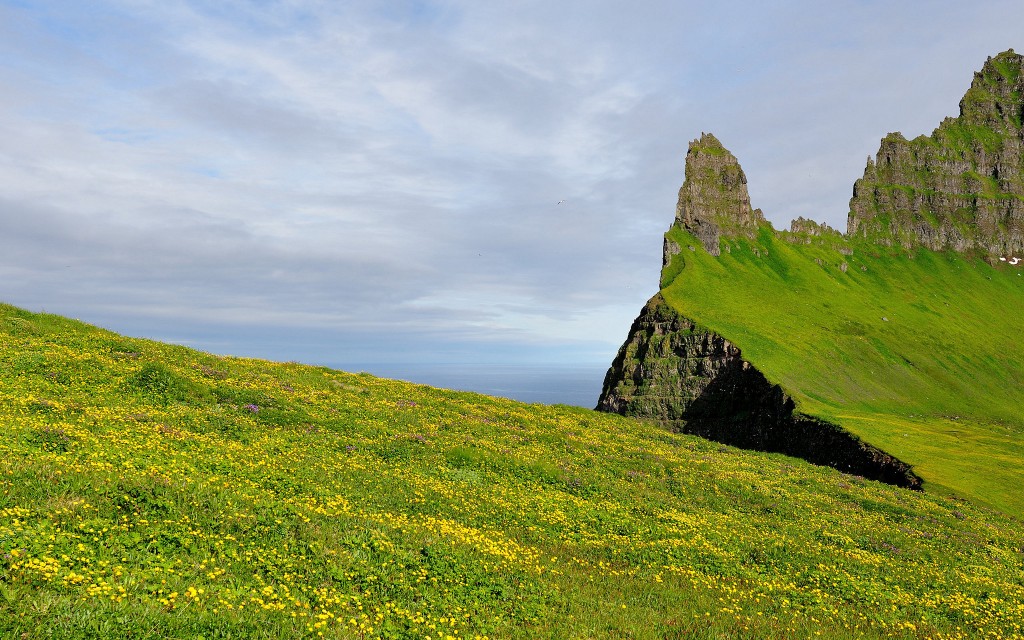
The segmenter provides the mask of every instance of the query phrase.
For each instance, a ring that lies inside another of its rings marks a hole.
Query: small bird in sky
[[[566,201],[563,199],[557,202],[558,205],[562,204],[562,203]]]

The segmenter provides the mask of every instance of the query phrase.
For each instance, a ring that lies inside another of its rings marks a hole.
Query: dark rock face
[[[960,104],[960,116],[946,119],[929,137],[923,136],[908,141],[900,133],[890,133],[883,139],[875,159],[869,158],[864,174],[854,185],[848,220],[848,235],[869,238],[882,245],[923,246],[933,250],[977,251],[993,256],[1024,253],[1024,61],[1024,57],[1010,50],[988,60],[975,78]]]
[[[746,177],[736,158],[713,135],[704,133],[701,138],[690,143],[685,162],[685,180],[679,192],[675,221],[700,239],[705,249],[712,255],[720,255],[719,240],[721,235],[755,237],[760,224],[766,223],[761,209],[751,209]]]
[[[794,403],[778,385],[774,385],[741,356],[740,350],[718,334],[702,328],[673,310],[658,293],[650,300],[632,326],[629,335],[608,372],[597,409],[626,415],[652,418],[676,430],[744,448],[776,452],[801,457],[813,463],[835,467],[843,471],[905,487],[920,488],[921,481],[906,464],[863,442],[837,425],[794,412]]]
[[[628,338],[621,348],[606,376],[597,409],[623,415],[649,417],[668,425],[683,420],[687,407],[701,396],[704,390],[729,361],[738,357],[738,349],[719,336],[700,328],[671,308],[660,294],[656,294],[646,305],[631,327]]]

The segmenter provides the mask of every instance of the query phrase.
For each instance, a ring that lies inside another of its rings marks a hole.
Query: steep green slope
[[[1024,334],[1024,270],[1001,263],[997,267],[953,253],[937,253],[922,248],[912,253],[854,243],[852,254],[838,235],[776,234],[765,227],[756,242],[736,239],[718,258],[701,251],[682,251],[665,274],[671,281],[662,293],[677,310],[733,341],[767,378],[781,385],[797,401],[799,410],[837,422],[872,444],[913,465],[931,490],[941,486],[1017,514],[1024,513],[1024,496],[1018,491],[1024,476],[1024,349],[1019,337]],[[682,246],[697,246],[697,239],[676,226],[668,235]]]
[[[965,501],[883,485],[776,455],[746,452],[621,417],[566,407],[535,406],[312,367],[219,357],[153,342],[125,338],[78,323],[0,305],[0,636],[17,638],[164,637],[210,638],[719,637],[1020,638],[1024,632],[1024,534],[1016,520]],[[814,270],[769,242],[794,276]],[[768,265],[732,252],[737,265],[772,277]],[[686,270],[716,270],[687,252]]]

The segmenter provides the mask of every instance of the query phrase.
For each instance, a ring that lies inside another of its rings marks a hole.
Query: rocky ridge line
[[[908,140],[898,132],[885,136],[875,157],[868,159],[864,174],[854,185],[846,234],[852,238],[864,238],[880,245],[910,247],[923,246],[933,250],[974,251],[992,257],[1024,254],[1024,61],[1024,57],[1010,49],[986,61],[960,103],[960,116],[945,119],[931,135]]]

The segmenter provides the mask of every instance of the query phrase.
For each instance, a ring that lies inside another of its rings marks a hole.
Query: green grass
[[[954,253],[889,249],[868,244],[852,244],[852,255],[844,255],[836,247],[791,243],[764,228],[756,242],[732,241],[732,250],[714,258],[702,250],[682,252],[669,267],[665,298],[683,314],[728,338],[741,348],[745,358],[794,396],[801,411],[838,422],[870,443],[913,465],[931,491],[952,491],[1018,516],[1024,513],[1024,494],[1018,490],[1024,477],[1024,347],[1020,337],[1024,334],[1024,269],[1001,263],[998,267]],[[700,246],[683,229],[675,228],[668,233],[680,246]]]
[[[997,56],[992,62],[995,69],[1002,75],[1006,82],[1012,85],[1014,83],[1018,80],[1021,70],[1019,65],[1009,63],[1006,58]]]
[[[0,637],[21,638],[450,638],[806,638],[1021,638],[1024,615],[1024,536],[1018,520],[954,497],[902,490],[777,455],[741,451],[632,420],[571,407],[533,405],[301,365],[218,357],[156,342],[129,339],[66,319],[0,306]]]

